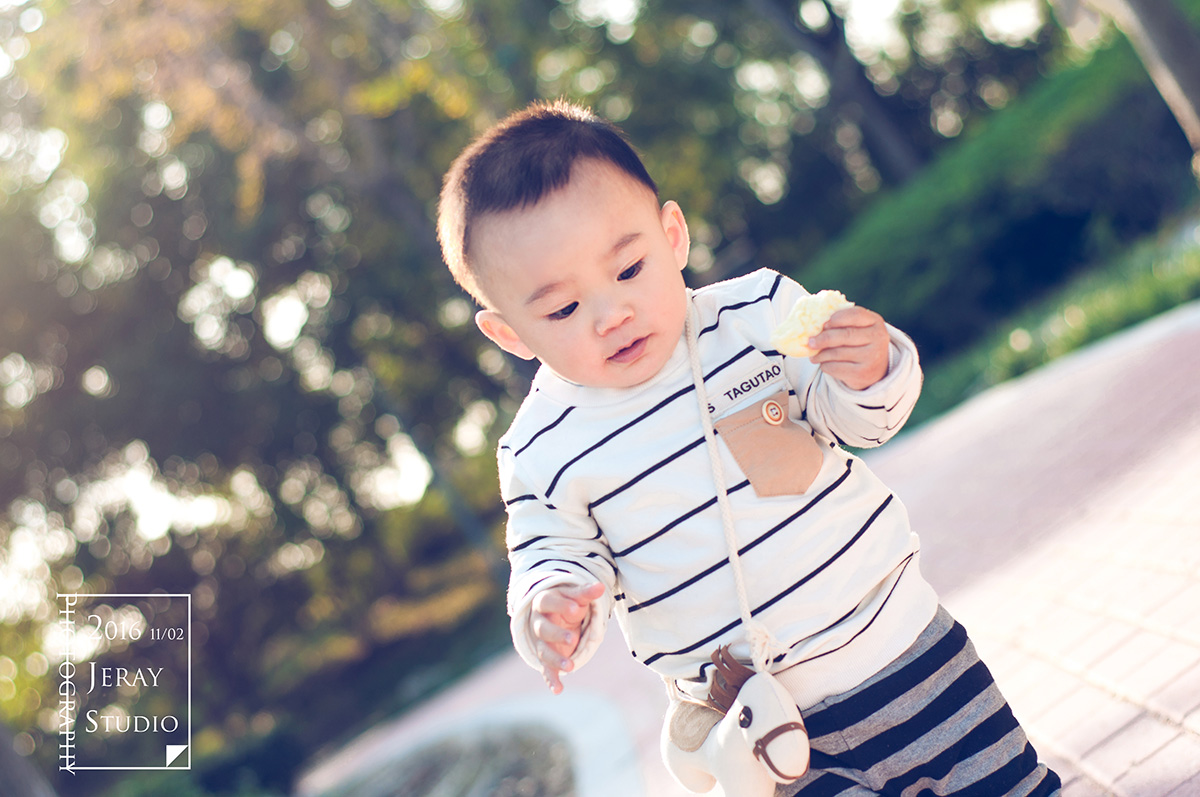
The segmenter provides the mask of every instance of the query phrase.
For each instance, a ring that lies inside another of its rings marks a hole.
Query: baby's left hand
[[[850,389],[863,390],[881,380],[888,372],[890,338],[883,319],[879,314],[857,305],[836,311],[824,325],[823,331],[809,339],[809,346],[818,351],[809,358],[827,374],[837,379]]]

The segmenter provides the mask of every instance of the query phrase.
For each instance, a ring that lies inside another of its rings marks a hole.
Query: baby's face
[[[670,357],[682,334],[687,304],[682,271],[688,259],[688,234],[682,212],[673,201],[660,208],[652,190],[606,162],[585,158],[574,165],[569,183],[530,207],[485,215],[474,224],[470,250],[490,307],[476,316],[481,330],[505,350],[525,358],[535,357],[566,380],[591,387],[632,387],[656,375]]]

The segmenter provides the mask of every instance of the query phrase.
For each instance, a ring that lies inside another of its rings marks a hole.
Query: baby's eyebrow
[[[555,281],[542,286],[532,293],[525,301],[526,306],[532,305],[549,294],[561,287],[563,283]]]
[[[526,306],[532,305],[557,289],[561,288],[564,283],[556,281],[543,285],[533,292],[525,301]],[[620,237],[616,242],[610,251],[610,256],[615,256],[623,249],[641,237],[642,232],[631,232]]]
[[[632,243],[641,236],[641,232],[632,232],[626,234],[619,238],[609,254],[614,256],[620,252],[625,247]]]

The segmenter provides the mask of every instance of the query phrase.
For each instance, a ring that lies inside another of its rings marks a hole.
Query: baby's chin
[[[635,388],[653,380],[662,370],[665,365],[665,359],[663,363],[643,369],[625,369],[606,362],[605,367],[598,369],[601,373],[580,373],[571,368],[559,369],[549,366],[551,370],[561,379],[576,386],[598,389],[624,389]]]

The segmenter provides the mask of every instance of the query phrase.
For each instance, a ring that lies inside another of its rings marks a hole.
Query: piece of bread
[[[841,292],[833,290],[822,290],[817,293],[806,296],[797,301],[787,317],[776,327],[771,336],[771,342],[775,349],[786,356],[809,357],[816,352],[807,345],[809,339],[821,332],[825,324],[836,311],[853,305]]]

